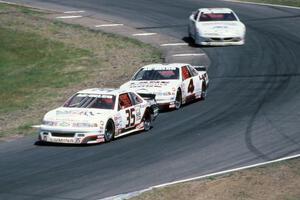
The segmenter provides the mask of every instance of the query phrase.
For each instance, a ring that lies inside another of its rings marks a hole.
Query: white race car
[[[151,94],[155,94],[155,98],[161,110],[162,109],[166,108],[170,109],[172,108],[179,109],[181,105],[191,100],[199,98],[205,99],[206,91],[209,82],[207,73],[205,67],[201,66],[194,67],[189,64],[173,63],[175,64],[152,64],[145,66],[138,70],[130,81],[122,85],[121,88],[126,89],[132,89],[142,96]]]
[[[152,122],[158,114],[158,107],[154,99],[150,97],[146,100],[134,92],[126,90],[102,89],[95,88],[93,89],[89,89],[78,92],[66,101],[63,106],[48,112],[44,117],[39,132],[39,140],[43,142],[65,143],[84,144],[88,144],[104,142],[108,142],[117,137],[137,131],[143,130],[148,131],[150,128]]]
[[[200,8],[189,17],[188,32],[189,36],[194,40],[196,44],[201,45],[243,45],[245,42],[246,27],[239,19],[237,15],[230,9],[226,8]]]

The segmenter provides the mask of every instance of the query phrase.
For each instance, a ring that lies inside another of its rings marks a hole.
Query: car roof
[[[205,13],[229,13],[233,12],[231,9],[227,8],[199,8],[198,10]]]
[[[166,63],[157,63],[155,64],[150,64],[142,67],[142,68],[150,70],[157,70],[167,68],[179,68],[183,66],[190,65],[186,63],[168,63],[170,64]]]
[[[82,90],[76,93],[92,94],[99,95],[105,94],[106,95],[117,95],[121,93],[128,92],[130,91],[126,91],[122,89],[108,88],[90,88],[88,89]]]

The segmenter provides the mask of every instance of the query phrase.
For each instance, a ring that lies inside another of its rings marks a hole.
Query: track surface
[[[116,0],[49,0],[43,1],[58,5],[63,4],[86,11],[101,12],[113,16],[121,22],[129,22],[133,25],[141,24],[147,29],[181,38],[186,36],[187,16],[198,7],[229,7],[234,9],[247,26],[247,45],[240,47],[227,47],[203,48],[212,61],[209,71],[211,83],[207,100],[189,105],[178,111],[161,114],[150,132],[123,138],[108,144],[84,147],[64,146],[34,146],[35,138],[30,137],[12,142],[0,144],[0,199],[95,199],[145,188],[152,185],[254,163],[300,153],[300,10],[256,6],[252,5],[227,3],[210,0],[132,0],[128,1]],[[37,0],[22,0],[33,4],[37,4]]]

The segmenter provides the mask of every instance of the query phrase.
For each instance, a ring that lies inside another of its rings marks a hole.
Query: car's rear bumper
[[[170,101],[172,102],[162,102],[158,103],[159,110],[161,110],[174,109],[175,107],[175,101]]]
[[[66,131],[66,132],[59,130],[61,131],[57,131],[51,130],[52,131],[46,130],[40,130],[38,140],[44,142],[56,143],[73,144],[93,144],[98,143],[105,142],[104,136],[103,133],[97,132],[70,132]]]

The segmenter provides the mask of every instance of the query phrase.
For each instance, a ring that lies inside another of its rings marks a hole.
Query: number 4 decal
[[[127,117],[127,121],[126,128],[127,128],[131,127],[135,125],[135,110],[136,109],[132,108],[129,110],[125,110]]]
[[[191,79],[189,84],[188,87],[188,93],[193,93],[194,92],[194,88],[193,79]]]

